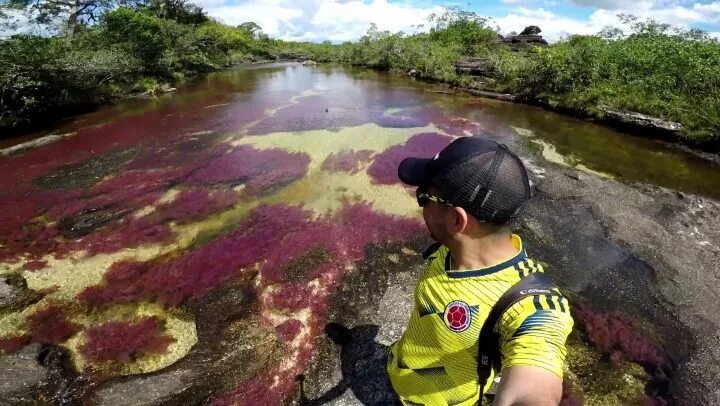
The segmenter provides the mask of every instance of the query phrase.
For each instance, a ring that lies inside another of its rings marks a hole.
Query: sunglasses
[[[451,207],[454,207],[450,202],[444,199],[437,196],[431,195],[422,190],[419,187],[416,191],[416,196],[419,207],[424,207],[431,201],[444,205]]]

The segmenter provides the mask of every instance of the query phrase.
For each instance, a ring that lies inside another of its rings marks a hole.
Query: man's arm
[[[501,406],[516,405],[558,405],[562,395],[562,384],[563,366],[566,354],[566,339],[572,329],[573,322],[569,312],[569,305],[566,299],[556,295],[543,295],[524,298],[502,316],[499,327],[502,359],[501,381],[497,391],[495,405]]]
[[[551,405],[555,406],[559,404],[562,394],[562,379],[555,374],[539,367],[522,365],[516,365],[503,370],[501,380],[496,395],[494,403],[495,406],[547,406]]]

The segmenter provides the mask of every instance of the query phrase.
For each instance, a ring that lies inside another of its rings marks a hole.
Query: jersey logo
[[[446,306],[443,318],[446,326],[452,331],[458,333],[462,332],[468,329],[471,323],[472,317],[470,307],[465,303],[461,301],[453,301]]]

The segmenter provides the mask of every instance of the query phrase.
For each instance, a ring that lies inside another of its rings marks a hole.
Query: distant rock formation
[[[525,28],[520,34],[503,38],[502,42],[509,45],[514,50],[519,51],[524,50],[531,46],[547,46],[548,43],[540,34],[542,30],[537,26],[532,25]]]

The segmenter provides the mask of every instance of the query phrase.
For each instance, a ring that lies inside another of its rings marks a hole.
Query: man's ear
[[[453,233],[461,233],[465,230],[468,225],[468,214],[463,208],[459,207],[453,207],[448,211],[451,216],[451,225]]]

